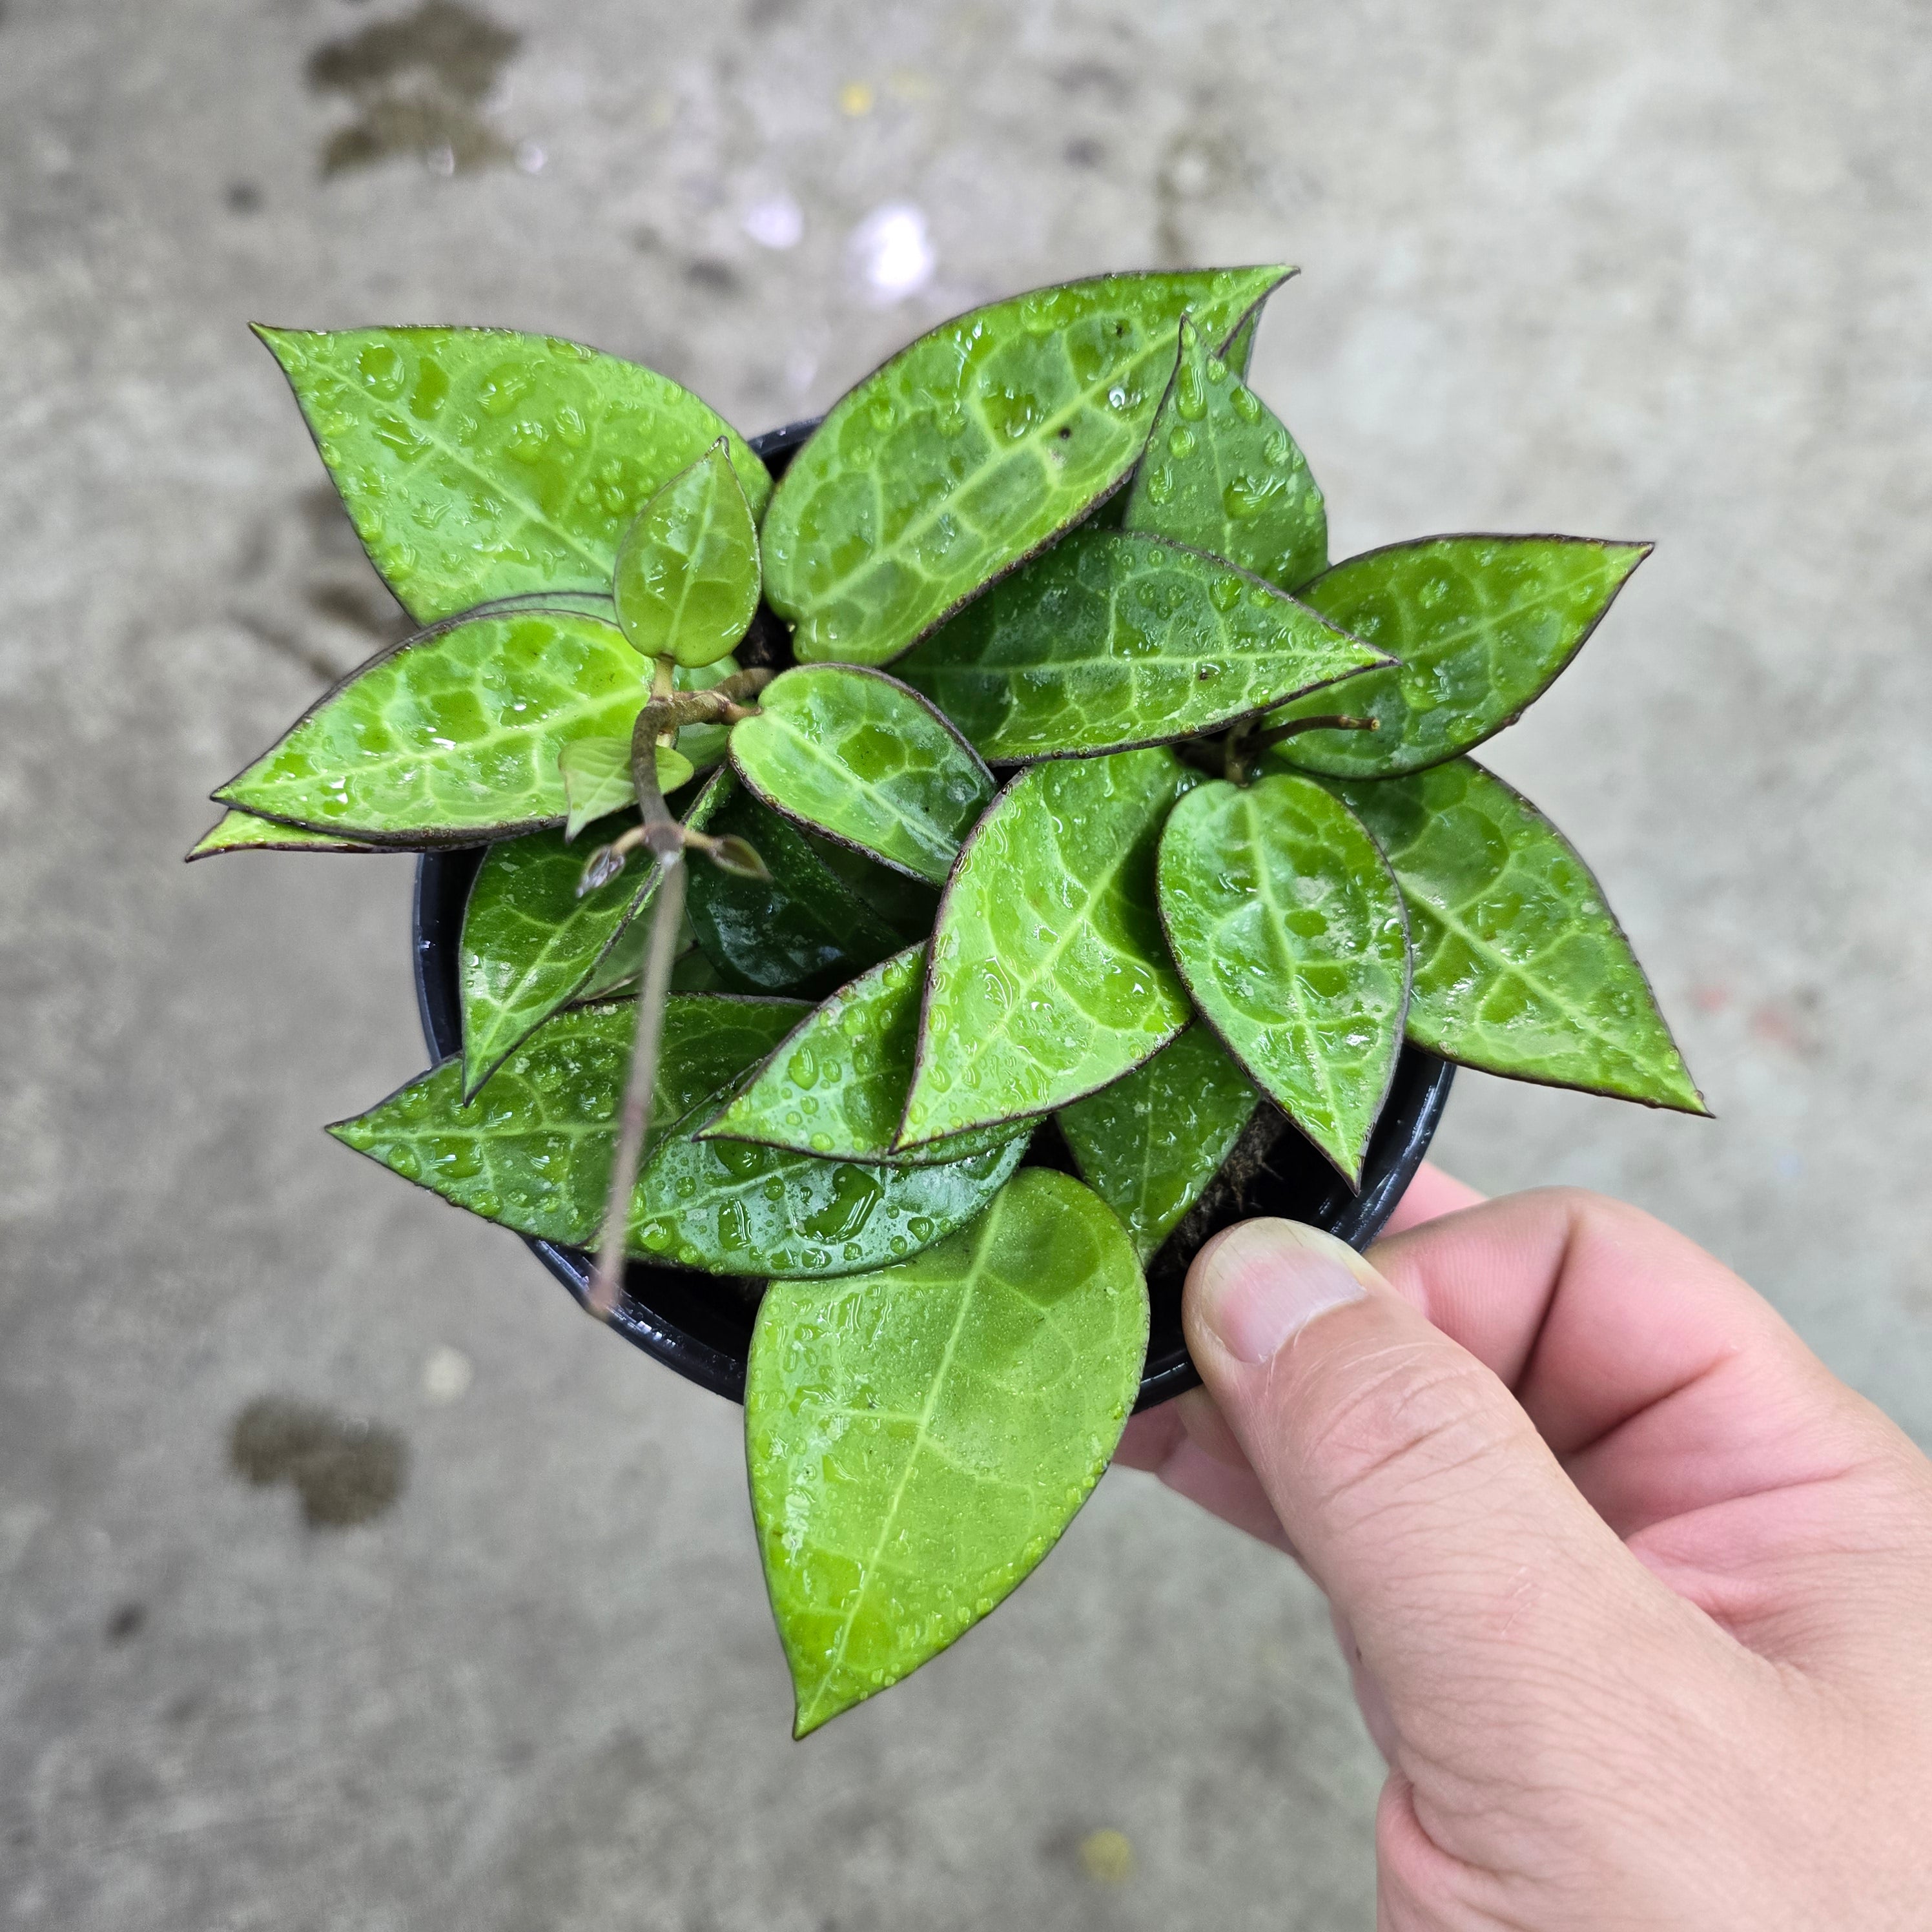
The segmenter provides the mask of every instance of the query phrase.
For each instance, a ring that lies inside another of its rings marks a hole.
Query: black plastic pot
[[[1152,1329],[1138,1407],[1150,1408],[1198,1383],[1180,1325],[1180,1288],[1191,1255],[1216,1228],[1248,1215],[1275,1215],[1320,1226],[1360,1249],[1378,1234],[1420,1165],[1441,1118],[1454,1076],[1454,1066],[1411,1046],[1403,1048],[1389,1098],[1370,1143],[1360,1192],[1352,1196],[1326,1162],[1292,1129],[1283,1132],[1220,1214],[1193,1215],[1149,1265]],[[740,1285],[634,1260],[627,1266],[624,1297],[611,1324],[641,1349],[698,1384],[742,1402],[756,1301]],[[482,848],[424,854],[419,862],[414,910],[414,969],[422,1028],[431,1058],[439,1062],[461,1051],[458,957],[464,908],[483,855]],[[586,1299],[592,1259],[584,1252],[529,1237],[526,1245],[580,1304]],[[767,434],[752,442],[776,476],[817,424],[806,421]],[[1049,1121],[1037,1132],[1028,1161],[1073,1170],[1063,1142]]]

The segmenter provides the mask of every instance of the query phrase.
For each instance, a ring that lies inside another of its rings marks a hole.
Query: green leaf
[[[286,822],[388,845],[469,844],[566,819],[569,806],[557,760],[574,739],[626,737],[649,693],[650,668],[611,625],[580,616],[523,614],[466,622],[410,640],[326,695],[267,754],[216,794],[218,800]]]
[[[641,1174],[632,1204],[630,1246],[664,1262],[709,1272],[787,1278],[826,1276],[879,1268],[914,1255],[973,1219],[1011,1175],[1025,1150],[1025,1136],[943,1166],[884,1166],[826,1160],[764,1146],[694,1137],[714,1110],[709,1101],[692,1111],[658,1149]]]
[[[771,875],[767,881],[748,878],[702,863],[691,866],[688,887],[691,922],[698,942],[727,983],[740,992],[795,993],[816,998],[904,945],[905,936],[828,862],[832,854],[733,782],[706,828],[712,835],[742,837],[758,852]]]
[[[898,664],[898,675],[934,700],[989,760],[1015,762],[1124,748],[1212,731],[1267,710],[1288,694],[1325,686],[1390,661],[1275,589],[1215,558],[1161,539],[1096,530],[1078,531],[980,598]]]
[[[955,728],[923,698],[883,673],[846,667],[804,666],[784,672],[761,694],[759,712],[734,728],[730,751],[737,776],[768,805],[788,817],[914,877],[943,884],[962,841],[994,790],[992,775]]]
[[[370,844],[265,820],[241,811],[230,809],[185,856],[190,862],[226,852],[245,850],[321,851],[340,853],[368,853],[382,849]]]
[[[802,1021],[754,1077],[702,1131],[704,1136],[755,1142],[832,1158],[891,1163],[932,1164],[1005,1144],[1017,1131],[1010,1123],[952,1136],[905,1153],[894,1152],[893,1143],[902,1118],[914,1072],[928,948],[923,943],[894,956],[841,987]]]
[[[1127,530],[1168,538],[1222,557],[1286,591],[1294,591],[1324,571],[1328,563],[1326,507],[1301,452],[1285,427],[1226,362],[1214,356],[1190,320],[1182,323],[1179,364],[1128,496],[1123,526]]]
[[[616,554],[613,586],[618,622],[632,646],[648,658],[668,656],[685,667],[701,667],[726,656],[744,635],[757,610],[760,590],[759,544],[753,514],[721,437],[701,457],[663,486],[646,504],[624,535]]]
[[[1256,332],[1266,297],[1253,305],[1220,352],[1220,358],[1238,380],[1246,380]]]
[[[970,1129],[1048,1112],[1109,1084],[1150,1057],[1180,1030],[1190,1015],[1185,991],[1168,957],[1155,907],[1154,858],[1161,826],[1175,802],[1201,780],[1165,748],[1034,766],[1012,783],[981,820],[963,852],[943,901],[934,938],[914,1078],[898,1144],[904,1149]]]
[[[1701,1115],[1707,1112],[1630,947],[1589,870],[1555,826],[1531,803],[1475,762],[1464,758],[1402,780],[1336,786],[1387,854],[1407,903],[1416,962],[1406,1028],[1410,1038],[1447,1058],[1509,1077],[1593,1091]]]
[[[571,740],[559,754],[559,767],[569,808],[564,832],[566,841],[574,840],[586,824],[635,802],[629,739],[585,738]],[[656,777],[660,792],[668,794],[680,788],[694,776],[693,766],[677,749],[659,746],[656,751]]]
[[[880,664],[901,653],[980,589],[1078,521],[1121,482],[1138,457],[1174,361],[1180,317],[1188,310],[1217,347],[1259,299],[1292,271],[1273,268],[1107,277],[1042,290],[963,315],[919,339],[842,398],[792,461],[763,524],[766,598],[793,624],[797,658]]]
[[[1316,703],[1303,700],[1286,706],[1273,723],[1338,711],[1378,720],[1376,730],[1316,730],[1294,735],[1274,748],[1274,757],[1302,770],[1342,778],[1381,778],[1420,770],[1466,752],[1514,722],[1568,664],[1651,546],[1559,537],[1475,536],[1439,538],[1396,545],[1344,561],[1303,589],[1300,597],[1326,616],[1400,661],[1398,668],[1364,676]]]
[[[582,1247],[596,1240],[609,1184],[618,1115],[635,1031],[635,1006],[628,1004],[574,1010],[555,1016],[511,1055],[475,1102],[463,1103],[460,1063],[450,1059],[360,1116],[330,1126],[330,1134],[410,1180],[485,1218],[522,1233]],[[652,1108],[653,1147],[695,1106],[707,1102],[760,1060],[796,1022],[802,1008],[795,1002],[676,994],[668,1001]]]
[[[637,916],[656,896],[658,870],[640,854],[612,881],[579,898],[576,890],[584,869],[584,848],[568,847],[566,834],[549,829],[493,844],[484,856],[466,904],[458,957],[466,1098],[476,1093],[505,1058],[550,1016],[567,1004],[638,974],[650,922]],[[715,778],[693,801],[685,821],[694,830],[704,830],[725,786]]]
[[[754,513],[765,508],[771,482],[760,459],[706,404],[675,383],[643,368],[562,340],[499,330],[436,328],[375,328],[322,333],[258,328],[256,332],[282,365],[365,548],[392,589],[417,622],[428,624],[498,597],[574,587],[608,592],[620,536],[651,496],[722,436]]]
[[[1278,773],[1244,789],[1219,782],[1203,785],[1175,808],[1161,841],[1159,862],[1160,909],[1175,959],[1196,1005],[1239,1063],[1350,1183],[1358,1185],[1365,1147],[1395,1071],[1408,989],[1408,939],[1400,893],[1380,850],[1346,808],[1313,781]]]
[[[1100,1092],[1060,1111],[1058,1121],[1084,1178],[1120,1219],[1143,1264],[1154,1255],[1208,1187],[1257,1109],[1255,1090],[1208,1027],[1197,1023],[1140,1067]]]
[[[824,1285],[773,1284],[760,1306],[748,1367],[746,1430],[753,1505],[770,1598],[796,1690],[797,1737],[898,1680],[947,1646],[1010,1594],[1051,1548],[1105,1470],[1136,1396],[1149,1330],[1147,1298],[1131,1249],[1107,1208],[1070,1177],[1037,1168],[1017,1174],[976,1224],[913,1262],[878,1274]]]

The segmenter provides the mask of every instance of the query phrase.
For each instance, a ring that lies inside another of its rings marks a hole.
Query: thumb
[[[1636,1561],[1571,1484],[1508,1389],[1485,1366],[1432,1324],[1354,1252],[1316,1229],[1264,1219],[1232,1228],[1202,1251],[1190,1272],[1184,1310],[1190,1348],[1215,1404],[1240,1445],[1294,1548],[1349,1628],[1401,1731],[1468,1712],[1472,1694],[1501,1720],[1514,1687],[1550,1682],[1532,1658],[1560,1666],[1568,1682],[1637,1668],[1646,1629],[1663,1642],[1682,1634],[1682,1606]]]

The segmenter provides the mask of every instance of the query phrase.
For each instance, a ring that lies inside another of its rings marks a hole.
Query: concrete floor
[[[64,1932],[673,1928],[1364,1927],[1370,1921],[1372,1760],[1310,1591],[1283,1565],[1130,1474],[1111,1477],[1050,1564],[997,1618],[905,1687],[796,1748],[745,1505],[736,1417],[577,1317],[517,1242],[396,1183],[319,1134],[422,1064],[407,980],[407,861],[241,856],[182,869],[204,797],[388,626],[278,376],[244,322],[484,321],[568,334],[664,369],[753,430],[817,409],[918,328],[982,298],[1100,267],[1287,257],[1307,272],[1276,300],[1256,365],[1329,491],[1338,554],[1437,529],[1549,529],[1659,540],[1609,625],[1494,762],[1552,811],[1601,872],[1721,1118],[1712,1126],[1466,1077],[1438,1146],[1447,1163],[1490,1190],[1563,1178],[1625,1194],[1688,1228],[1762,1286],[1840,1372],[1932,1438],[1932,1240],[1923,1209],[1932,814],[1930,572],[1931,16],[1915,1],[1696,0],[1051,4],[472,0],[494,20],[388,0],[4,0],[0,8],[0,626],[6,1071],[0,1082],[0,1925]],[[233,1420],[263,1397],[368,1419],[405,1459],[399,1501],[359,1526],[308,1528],[289,1487],[248,1486],[229,1466]],[[896,303],[868,289],[854,231],[891,202],[921,212],[932,272]]]

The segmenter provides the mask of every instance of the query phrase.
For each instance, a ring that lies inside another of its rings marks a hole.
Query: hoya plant
[[[1049,1550],[1105,1468],[1137,1395],[1150,1327],[1145,1273],[1260,1120],[1300,1136],[1354,1187],[1405,1040],[1467,1067],[1697,1113],[1703,1108],[1637,963],[1588,870],[1544,815],[1470,756],[1562,671],[1646,553],[1645,544],[1549,536],[1432,536],[1331,562],[1324,500],[1293,437],[1245,380],[1258,310],[1289,271],[1270,267],[1089,279],[978,309],[922,336],[841,399],[774,480],[751,446],[699,398],[651,370],[564,341],[485,329],[393,328],[319,334],[263,328],[373,562],[420,628],[343,681],[215,796],[227,812],[194,852],[485,848],[461,926],[461,1051],[332,1133],[400,1174],[506,1228],[598,1255],[589,1305],[610,1315],[630,1257],[759,1296],[744,1393],[752,1504],[802,1735],[914,1670],[1001,1600]]]

